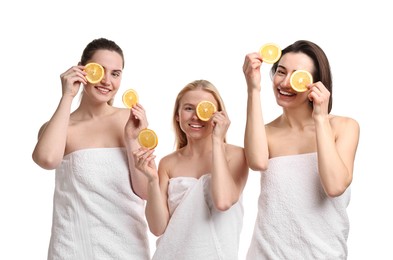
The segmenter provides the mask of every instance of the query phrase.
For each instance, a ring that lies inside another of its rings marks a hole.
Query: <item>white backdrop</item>
[[[393,20],[386,1],[340,1],[340,3],[298,0],[268,1],[206,1],[127,1],[76,1],[2,1],[0,21],[1,30],[0,51],[1,79],[2,83],[1,124],[0,202],[1,208],[0,234],[1,242],[0,259],[46,259],[50,233],[54,182],[54,171],[46,171],[35,165],[31,158],[39,127],[50,118],[57,106],[61,93],[60,74],[79,61],[83,49],[93,38],[104,37],[114,40],[123,48],[125,55],[125,67],[122,84],[114,105],[121,106],[121,93],[130,87],[136,89],[147,112],[151,128],[157,131],[159,142],[156,153],[159,158],[173,150],[173,134],[171,126],[171,116],[176,94],[187,83],[196,79],[207,79],[217,86],[223,97],[232,122],[228,135],[228,142],[243,146],[246,104],[246,86],[242,71],[243,58],[247,53],[258,50],[265,42],[275,42],[284,47],[299,39],[313,40],[324,49],[330,60],[334,78],[332,114],[354,117],[360,123],[361,133],[355,167],[351,202],[348,209],[351,225],[348,243],[350,260],[367,259],[393,259],[391,235],[393,231],[391,206],[393,173],[391,166],[392,128],[391,124],[392,46],[391,27]],[[259,173],[250,171],[250,176],[244,193],[245,215],[241,244],[240,259],[244,259],[253,227],[259,191]],[[266,123],[276,117],[281,111],[275,103],[268,74],[270,66],[265,64],[263,68],[263,107]],[[155,238],[151,237],[153,251]]]

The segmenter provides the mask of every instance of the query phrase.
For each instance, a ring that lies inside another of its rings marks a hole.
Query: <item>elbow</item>
[[[352,181],[352,177],[348,177],[348,178],[339,182],[329,185],[324,185],[324,189],[327,196],[333,198],[340,196],[345,192],[350,185]]]
[[[335,190],[325,190],[325,194],[326,193],[328,197],[333,198],[337,197],[341,195],[345,192],[345,190],[341,190],[337,189]]]
[[[164,233],[165,229],[166,228],[157,227],[149,226],[149,229],[151,233],[157,237],[161,236]]]
[[[349,183],[348,185],[343,185],[334,187],[326,188],[325,186],[325,192],[328,197],[333,198],[341,196],[347,189],[349,187]]]
[[[268,160],[259,160],[261,161],[253,162],[248,161],[248,166],[251,170],[256,171],[266,171],[268,167]]]
[[[232,207],[236,202],[227,200],[220,199],[222,200],[215,200],[214,203],[215,208],[220,211],[226,211]]]
[[[42,168],[48,170],[52,170],[58,168],[56,167],[62,162],[57,159],[46,157],[39,156],[34,153],[33,152],[32,158],[34,162]]]

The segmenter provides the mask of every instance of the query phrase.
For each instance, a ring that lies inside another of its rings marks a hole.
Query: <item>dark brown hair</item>
[[[330,92],[330,96],[328,108],[328,113],[330,113],[332,106],[332,78],[331,71],[328,59],[324,51],[316,44],[310,41],[304,40],[299,40],[283,49],[281,57],[290,52],[295,53],[302,53],[306,55],[312,59],[314,64],[315,70],[312,74],[314,82],[321,81],[328,90]],[[272,77],[275,74],[280,60],[273,64],[270,73]],[[310,101],[311,106],[314,104]]]

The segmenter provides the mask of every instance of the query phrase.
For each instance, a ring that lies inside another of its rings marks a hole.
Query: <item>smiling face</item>
[[[84,92],[88,97],[93,98],[100,102],[107,102],[112,99],[117,92],[120,86],[122,73],[123,63],[123,59],[121,55],[116,52],[102,49],[95,52],[89,62],[94,62],[99,64],[103,67],[105,71],[103,79],[99,83],[93,84],[87,84],[84,88]]]
[[[213,95],[210,93],[201,89],[194,89],[186,92],[180,100],[179,105],[178,112],[176,118],[182,131],[186,134],[187,138],[202,138],[208,136],[212,133],[212,126],[210,121],[203,121],[199,119],[196,112],[196,108],[199,102],[206,100],[211,102],[218,107],[218,104]]]
[[[310,57],[303,53],[296,53],[290,52],[283,55],[279,63],[276,71],[273,77],[273,90],[276,98],[277,104],[284,108],[297,107],[303,105],[309,107],[308,103],[309,103],[308,95],[309,91],[299,93],[292,89],[290,83],[290,78],[293,72],[300,70],[304,70],[308,71],[313,75],[314,67],[313,61]]]

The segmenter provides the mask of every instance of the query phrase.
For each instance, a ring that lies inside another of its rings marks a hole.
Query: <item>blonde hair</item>
[[[224,103],[219,93],[217,88],[210,82],[206,80],[196,80],[191,82],[184,87],[178,94],[176,99],[174,108],[173,113],[173,126],[175,133],[175,146],[176,150],[177,150],[187,145],[188,141],[187,142],[187,137],[180,127],[179,123],[177,119],[179,110],[180,102],[184,95],[186,93],[190,91],[200,89],[207,92],[211,93],[217,102],[218,105],[217,110],[220,111],[226,111]],[[226,142],[226,139],[223,141]]]

